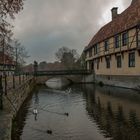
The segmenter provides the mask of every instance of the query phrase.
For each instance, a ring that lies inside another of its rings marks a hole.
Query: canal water
[[[29,97],[22,107],[22,108],[19,112],[15,122],[12,136],[12,140],[140,140],[140,95],[138,92],[131,90],[112,87],[101,87],[90,84],[88,85],[75,85],[59,90],[52,90],[45,87],[39,87],[34,91],[33,95]],[[38,113],[37,115],[32,114],[34,109],[37,109]]]

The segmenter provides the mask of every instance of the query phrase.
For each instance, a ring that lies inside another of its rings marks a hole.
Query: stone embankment
[[[12,125],[12,121],[14,117],[17,113],[19,109],[25,100],[31,92],[33,89],[35,85],[35,81],[33,77],[31,76],[18,76],[14,77],[7,77],[8,80],[5,81],[4,79],[2,80],[3,84],[3,95],[1,96],[2,98],[0,102],[1,103],[0,106],[1,110],[0,111],[0,140],[11,140],[11,133]]]

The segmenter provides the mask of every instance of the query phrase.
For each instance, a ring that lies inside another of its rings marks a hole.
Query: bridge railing
[[[89,70],[54,70],[48,71],[50,70],[46,71],[38,71],[36,72],[36,76],[47,75],[85,75],[90,74],[93,72]]]

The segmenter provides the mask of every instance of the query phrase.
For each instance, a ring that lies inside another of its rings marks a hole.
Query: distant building
[[[111,12],[112,14],[112,21],[107,24],[100,29],[95,35],[87,46],[84,51],[86,55],[86,61],[87,69],[94,70],[94,71],[96,75],[96,80],[99,81],[104,81],[105,83],[115,85],[127,87],[134,87],[134,83],[138,88],[140,84],[140,0],[132,0],[132,2],[130,6],[124,11],[120,14],[119,15],[117,11],[117,7],[112,8]],[[117,81],[120,81],[120,85],[118,84],[119,82]]]
[[[22,71],[26,73],[30,73],[34,72],[34,68],[33,64],[28,64],[30,65],[25,65],[22,69]]]
[[[13,61],[13,58],[6,54],[3,54],[3,52],[0,52],[0,74],[4,75],[3,74],[5,71],[7,75],[13,74],[15,70],[15,61]]]

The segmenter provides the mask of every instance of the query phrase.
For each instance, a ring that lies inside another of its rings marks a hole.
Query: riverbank
[[[29,95],[33,89],[35,85],[35,81],[33,77],[29,77],[23,81],[14,88],[16,89],[8,90],[7,95],[3,95],[3,109],[4,110],[0,111],[0,140],[11,140],[12,121],[13,119],[16,115],[21,106],[25,100]]]
[[[140,76],[123,75],[122,75],[95,75],[95,82],[98,83],[103,83],[104,85],[118,87],[130,89],[136,90],[140,91]]]
[[[123,75],[102,75],[90,74],[92,75],[88,75],[83,78],[83,84],[84,82],[87,83],[96,83],[96,84],[116,87],[122,88],[131,89],[135,90],[140,91],[140,76]]]
[[[25,100],[30,94],[32,90],[33,90],[35,85],[39,83],[38,79],[34,79],[34,77],[26,77],[28,78],[23,78],[23,80],[20,80],[20,78],[17,78],[19,81],[16,82],[16,86],[13,90],[13,88],[9,88],[7,93],[8,94],[3,96],[3,101],[4,111],[0,111],[0,140],[11,140],[12,122],[13,118],[14,118]],[[109,82],[102,82],[102,79],[98,79],[98,82],[97,80],[97,76],[96,78],[94,74],[86,76],[83,77],[83,79],[81,78],[78,79],[82,79],[80,83],[99,83],[103,85],[105,85]],[[114,85],[110,85],[112,84],[111,79],[108,78],[107,80],[110,81],[111,84],[109,85],[114,86],[119,86],[119,85],[120,84]],[[120,87],[122,87],[123,83],[122,85],[121,84]],[[9,82],[10,84],[10,81]],[[23,82],[20,82],[21,81]]]

